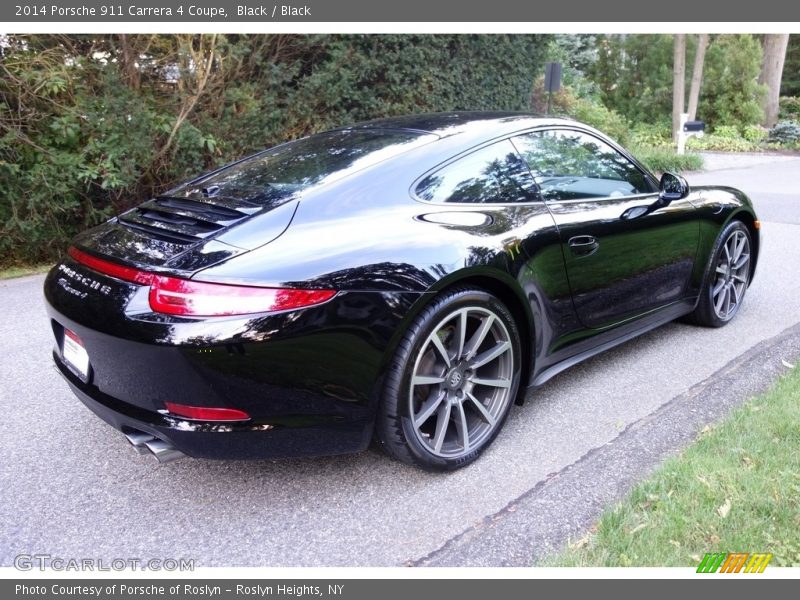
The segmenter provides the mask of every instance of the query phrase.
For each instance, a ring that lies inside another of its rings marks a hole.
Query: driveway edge
[[[653,471],[665,458],[676,453],[694,441],[703,427],[719,420],[751,398],[767,390],[788,369],[782,361],[791,361],[800,355],[800,322],[777,335],[754,346],[684,393],[673,398],[645,417],[629,425],[613,440],[588,452],[579,459],[547,479],[540,482],[497,512],[452,538],[426,556],[406,562],[406,566],[531,566],[564,546],[569,540],[581,537],[609,505],[624,497],[634,485]]]

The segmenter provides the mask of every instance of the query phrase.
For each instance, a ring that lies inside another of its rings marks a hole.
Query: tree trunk
[[[764,111],[764,125],[769,128],[774,126],[778,120],[780,91],[783,70],[789,38],[789,34],[765,34],[763,42],[763,56],[761,70],[758,81],[767,87],[767,92],[762,102],[762,107]]]
[[[126,34],[120,34],[120,42],[122,49],[122,53],[120,60],[125,79],[127,84],[130,88],[138,90],[140,87],[141,81],[139,69],[137,63],[138,56],[131,41]]]
[[[709,34],[699,34],[692,75],[687,111],[689,120],[695,120],[696,116],[702,82],[705,53],[708,45],[709,38]]]
[[[685,57],[686,39],[685,34],[674,34],[673,80],[673,111],[672,119],[673,141],[677,141],[677,134],[680,123],[680,116],[684,109],[685,89]]]

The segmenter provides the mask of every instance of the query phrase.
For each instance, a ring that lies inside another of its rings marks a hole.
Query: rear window
[[[342,130],[315,135],[268,150],[225,169],[198,182],[182,186],[172,191],[171,195],[190,195],[200,193],[209,196],[227,196],[262,204],[278,204],[307,189],[335,181],[377,163],[437,139],[437,135],[408,131],[378,130]]]

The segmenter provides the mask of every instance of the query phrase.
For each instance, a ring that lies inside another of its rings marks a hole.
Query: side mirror
[[[660,182],[659,204],[666,207],[670,202],[682,199],[688,196],[690,189],[686,180],[681,176],[667,172],[662,175]]]

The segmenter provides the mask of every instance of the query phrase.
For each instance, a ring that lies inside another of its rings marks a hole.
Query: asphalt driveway
[[[41,300],[42,275],[0,282],[0,381],[0,409],[4,418],[0,449],[0,566],[12,565],[15,555],[44,553],[65,558],[192,558],[201,566],[299,566],[437,564],[436,556],[447,554],[446,564],[525,564],[526,559],[496,535],[484,561],[471,550],[486,542],[481,524],[541,490],[544,483],[575,472],[586,487],[603,466],[580,470],[573,466],[623,440],[642,423],[655,423],[675,446],[685,441],[687,429],[697,425],[685,421],[654,418],[677,398],[683,398],[701,382],[712,383],[752,354],[754,348],[770,348],[779,334],[800,322],[800,196],[794,189],[800,158],[757,157],[743,164],[710,161],[718,170],[689,176],[690,184],[726,183],[750,192],[763,223],[764,244],[756,278],[734,323],[718,331],[673,323],[563,373],[532,394],[525,406],[514,408],[501,436],[476,464],[449,475],[430,475],[394,462],[374,450],[350,457],[258,462],[218,462],[187,459],[164,465],[135,453],[121,435],[96,418],[74,398],[51,364],[52,337]],[[768,383],[780,371],[778,353],[757,355],[772,367],[753,371],[752,377]],[[529,513],[527,519],[543,529],[563,518],[564,502],[550,515]],[[638,459],[635,448],[615,457],[619,473]],[[551,536],[556,546],[565,534]]]

